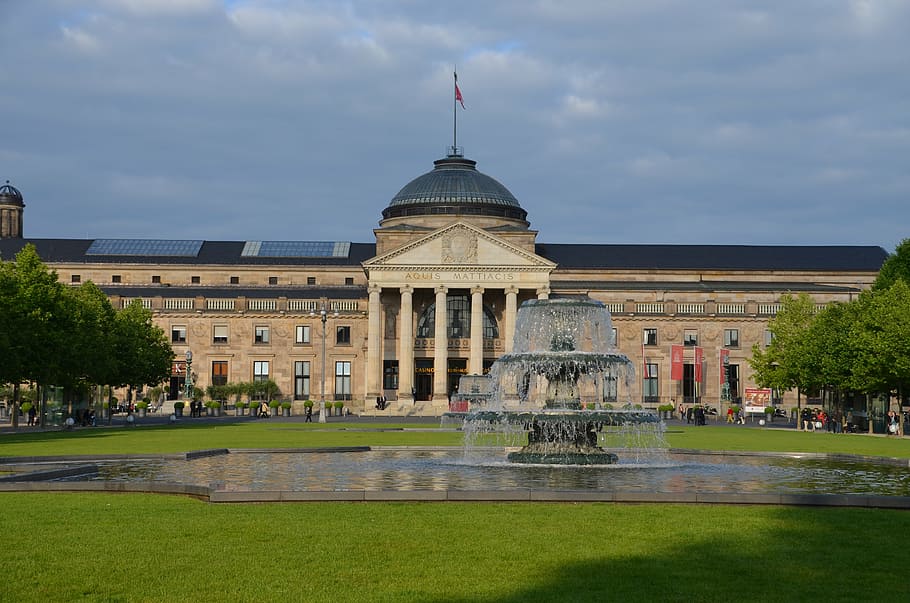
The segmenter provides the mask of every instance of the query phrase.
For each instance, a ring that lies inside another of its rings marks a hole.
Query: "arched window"
[[[451,339],[470,338],[470,331],[471,300],[469,295],[449,295],[447,299],[447,337]],[[435,334],[435,303],[429,305],[419,318],[417,329],[417,338],[433,338]],[[498,326],[492,311],[484,305],[483,310],[483,339],[493,339],[499,337]]]

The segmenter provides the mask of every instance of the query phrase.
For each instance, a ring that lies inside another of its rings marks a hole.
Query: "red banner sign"
[[[695,365],[694,369],[695,377],[695,381],[699,383],[703,382],[704,354],[704,348],[695,346]]]
[[[683,353],[684,347],[681,345],[671,345],[671,380],[682,381],[684,373],[683,368]]]

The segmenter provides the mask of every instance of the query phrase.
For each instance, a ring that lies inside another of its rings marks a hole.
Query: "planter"
[[[222,408],[220,407],[216,407],[212,409],[214,412],[214,416],[216,417],[220,417],[222,414]]]
[[[183,408],[174,408],[174,413],[176,417],[183,417]],[[104,418],[107,418],[107,414],[105,410],[105,414]]]
[[[271,407],[273,408],[270,408],[270,416],[273,417],[277,417],[279,408],[278,410],[278,408]]]
[[[143,408],[139,408],[141,409],[138,409],[138,416],[141,418],[145,418],[147,415],[147,409]]]
[[[282,416],[286,417],[290,417],[291,415],[291,409],[289,408],[283,408],[282,411]]]
[[[103,409],[102,412],[102,418],[106,420],[110,418],[110,410],[108,409]]]
[[[235,416],[243,416],[244,412],[244,409],[242,408],[235,408]]]

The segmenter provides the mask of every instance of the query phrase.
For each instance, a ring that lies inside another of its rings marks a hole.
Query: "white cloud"
[[[90,54],[95,54],[101,51],[102,45],[99,39],[95,36],[80,28],[67,26],[63,25],[60,29],[62,35],[65,43],[72,48],[81,53]]]

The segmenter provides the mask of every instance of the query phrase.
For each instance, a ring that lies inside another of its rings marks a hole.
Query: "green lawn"
[[[908,589],[900,571],[899,543],[887,536],[910,534],[910,513],[858,509],[659,505],[577,504],[341,503],[214,505],[188,498],[148,495],[20,493],[0,495],[4,518],[0,565],[4,568],[3,601],[497,601],[521,603],[529,601],[906,601]]]

